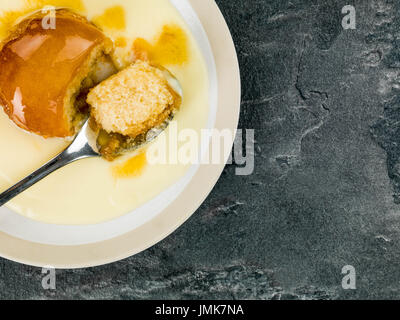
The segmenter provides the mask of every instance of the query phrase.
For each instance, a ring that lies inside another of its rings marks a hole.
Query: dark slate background
[[[244,299],[295,299],[400,298],[400,102],[400,0],[323,1],[291,0],[217,0],[233,33],[241,65],[243,94],[240,128],[256,129],[256,168],[254,174],[246,177],[235,176],[235,165],[227,166],[215,189],[195,215],[175,233],[151,249],[127,260],[92,269],[57,271],[57,291],[46,291],[41,288],[41,269],[0,260],[0,298],[57,299],[103,298],[124,299],[172,298],[183,299],[203,298]],[[357,30],[343,30],[341,26],[341,8],[348,3],[354,5],[357,11]],[[346,291],[341,288],[341,268],[352,264],[357,270],[357,290]]]

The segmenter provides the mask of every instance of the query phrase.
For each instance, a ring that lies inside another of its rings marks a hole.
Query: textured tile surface
[[[175,233],[151,249],[127,260],[92,269],[57,272],[57,291],[44,291],[41,287],[41,270],[0,259],[0,298],[58,299],[95,298],[135,299],[148,298],[233,298],[270,299],[400,298],[400,173],[400,1],[368,0],[353,1],[357,11],[357,30],[343,30],[341,26],[341,9],[348,1],[266,0],[217,0],[231,28],[237,47],[242,71],[243,97],[240,127],[256,129],[256,165],[254,174],[246,177],[235,176],[234,165],[227,166],[219,182],[207,200],[193,217]],[[352,264],[357,270],[357,291],[344,291],[341,287],[341,268]]]

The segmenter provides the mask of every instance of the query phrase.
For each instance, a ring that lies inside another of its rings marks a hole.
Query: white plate
[[[157,197],[132,212],[112,221],[90,226],[69,226],[49,225],[27,219],[5,208],[0,208],[0,256],[28,264],[40,266],[49,265],[59,268],[87,267],[115,261],[137,253],[160,241],[183,223],[200,205],[212,189],[223,169],[223,163],[219,165],[207,165],[193,166],[184,177]],[[207,127],[211,128],[236,130],[240,108],[240,77],[236,54],[230,33],[223,18],[214,1],[210,0],[171,0],[190,28],[201,50],[207,65],[210,82],[210,110]],[[229,154],[224,153],[224,159],[228,159]]]

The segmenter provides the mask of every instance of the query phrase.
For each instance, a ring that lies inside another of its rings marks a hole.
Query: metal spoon
[[[0,207],[15,197],[60,168],[79,160],[87,158],[100,157],[100,154],[91,147],[88,137],[88,127],[89,120],[87,120],[82,127],[80,131],[69,146],[62,152],[39,169],[22,180],[4,192],[0,194]],[[160,67],[170,86],[183,98],[183,90],[178,80],[166,69]],[[155,134],[154,131],[147,136],[146,141],[142,144],[145,144],[156,138],[164,130],[157,130]],[[164,129],[168,126],[167,122],[162,128]],[[170,122],[171,118],[167,121]]]

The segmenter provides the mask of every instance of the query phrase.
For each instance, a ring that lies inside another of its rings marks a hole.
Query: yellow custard
[[[114,59],[119,67],[125,67],[131,63],[138,54],[138,43],[147,45],[139,52],[147,55],[147,59],[165,66],[177,77],[183,87],[184,99],[181,109],[175,118],[179,130],[188,128],[196,130],[200,134],[200,130],[205,127],[209,111],[208,78],[205,62],[193,37],[180,15],[168,0],[117,0],[47,1],[2,0],[0,6],[0,38],[5,36],[5,31],[19,15],[24,15],[45,5],[69,7],[78,13],[83,14],[103,30],[107,36],[114,40],[116,48]],[[7,206],[20,214],[32,219],[47,223],[72,225],[100,223],[116,218],[133,210],[156,196],[168,187],[179,180],[189,169],[190,165],[174,164],[165,165],[161,164],[151,165],[147,163],[145,149],[111,163],[98,158],[78,161],[56,172],[10,202]],[[67,142],[63,139],[55,138],[46,139],[23,130],[16,126],[0,107],[0,148],[2,152],[0,159],[0,191],[4,190],[46,162],[66,146]],[[152,143],[156,145],[168,144],[171,127],[166,130],[166,139],[157,139]]]

